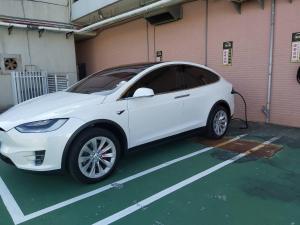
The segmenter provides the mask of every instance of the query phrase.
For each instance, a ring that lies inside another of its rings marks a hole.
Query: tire
[[[116,137],[113,133],[105,129],[97,128],[89,128],[79,135],[72,144],[70,152],[68,159],[68,168],[71,175],[74,179],[82,183],[90,184],[98,182],[108,177],[115,169],[120,157],[121,149],[120,143]]]
[[[211,139],[220,139],[226,134],[230,120],[229,114],[228,110],[224,107],[219,105],[216,105],[211,111],[209,115],[207,124],[206,129],[206,136]]]

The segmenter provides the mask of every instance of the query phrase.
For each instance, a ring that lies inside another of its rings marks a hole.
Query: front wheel
[[[212,139],[219,139],[223,137],[225,135],[228,128],[229,122],[229,114],[227,110],[222,106],[217,105],[219,106],[214,107],[211,112],[209,116],[206,129],[207,131],[207,136]]]
[[[82,133],[75,141],[72,146],[69,158],[69,170],[73,178],[81,182],[86,183],[94,183],[98,182],[102,180],[111,174],[115,168],[117,163],[120,156],[120,145],[117,139],[114,134],[107,130],[99,128],[90,128]]]

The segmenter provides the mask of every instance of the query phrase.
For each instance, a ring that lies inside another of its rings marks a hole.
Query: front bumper
[[[9,158],[5,156],[0,153],[0,159],[8,164],[10,164],[14,165],[14,164],[11,160],[10,158],[9,160]]]
[[[11,161],[17,168],[26,170],[37,171],[48,171],[61,169],[62,161],[62,157],[64,149],[69,139],[72,135],[78,128],[85,123],[79,119],[71,118],[60,128],[56,131],[44,133],[21,133],[14,129],[12,129],[6,132],[0,130],[0,153],[2,159],[7,162]],[[35,161],[36,157],[36,153],[41,151],[45,151],[45,155],[42,164],[37,165]]]

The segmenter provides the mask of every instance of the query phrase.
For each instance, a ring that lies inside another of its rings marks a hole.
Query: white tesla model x
[[[199,128],[205,127],[207,136],[217,139],[222,137],[226,132],[230,118],[234,111],[234,98],[232,94],[232,85],[211,69],[197,64],[185,62],[165,62],[163,63],[151,63],[122,66],[105,70],[94,74],[77,83],[65,91],[39,97],[17,105],[0,115],[0,157],[6,161],[14,164],[17,168],[35,171],[47,171],[61,169],[67,169],[74,178],[82,182],[89,183],[98,182],[112,173],[122,153],[141,145]]]

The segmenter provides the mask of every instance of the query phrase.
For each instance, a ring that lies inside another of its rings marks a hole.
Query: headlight
[[[50,119],[48,120],[38,121],[24,124],[17,126],[15,129],[22,133],[41,133],[54,131],[58,129],[64,125],[67,121],[69,119]]]

